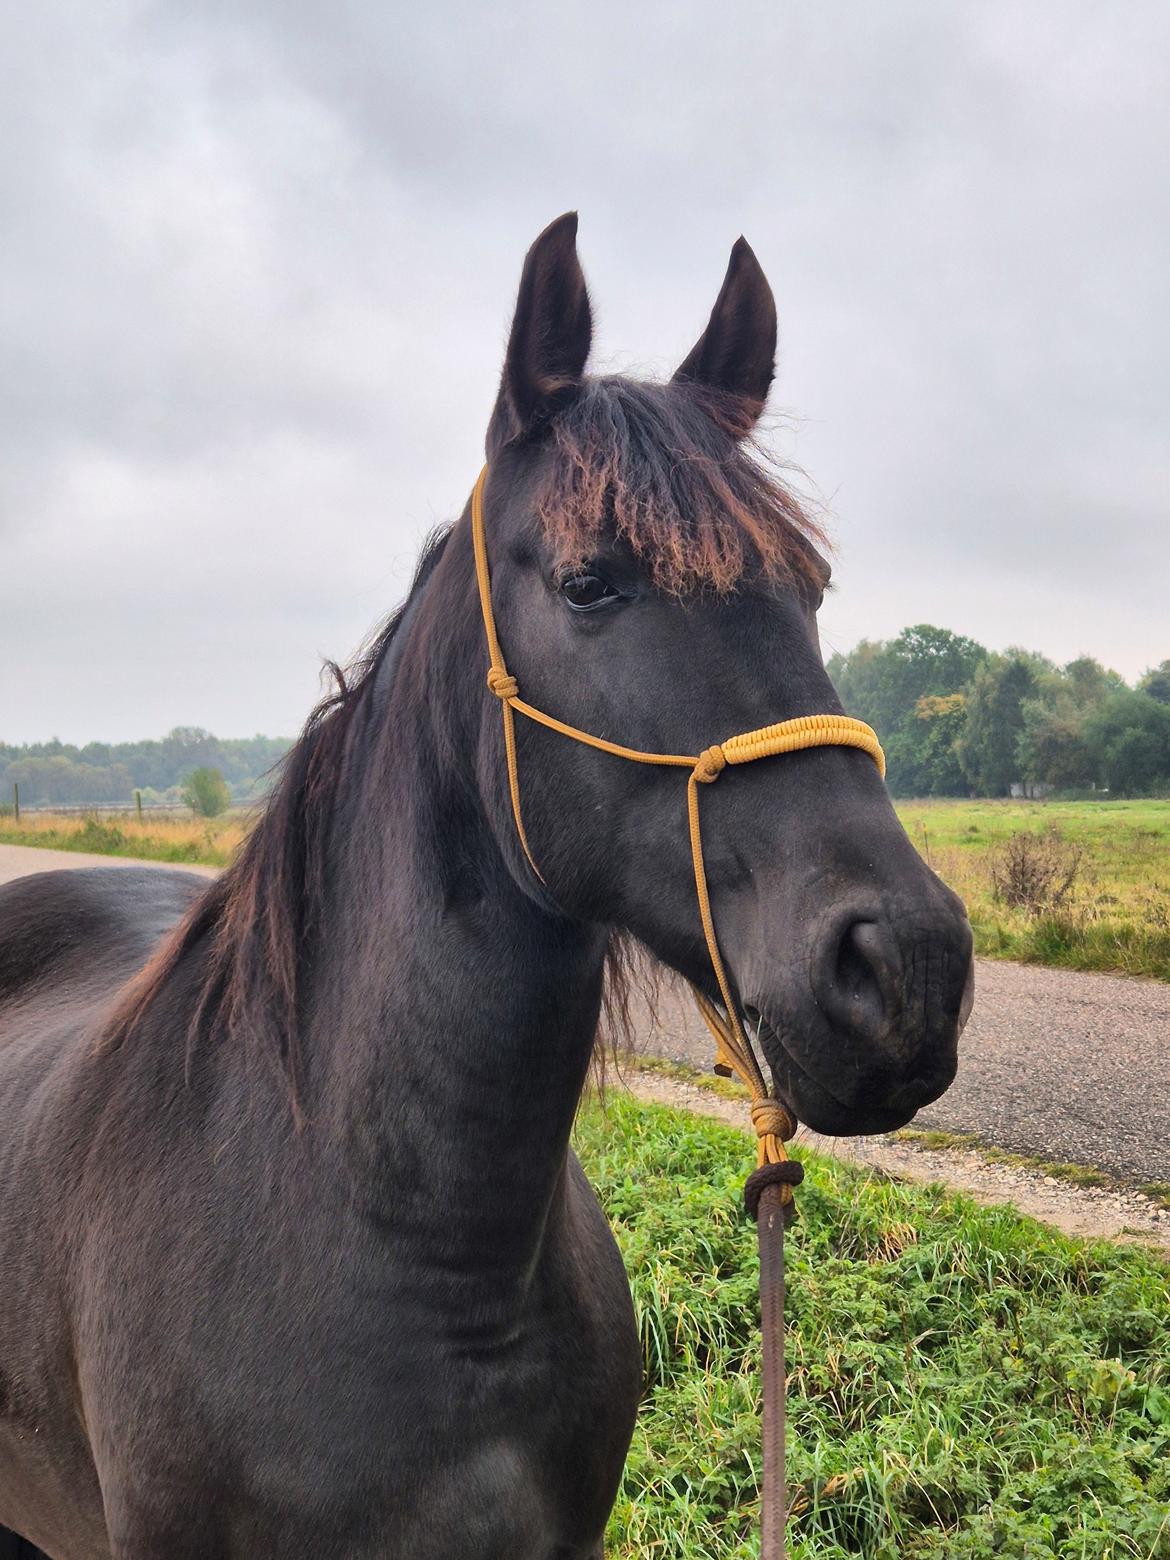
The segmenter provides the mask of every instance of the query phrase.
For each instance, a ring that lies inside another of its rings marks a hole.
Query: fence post
[[[134,790],[137,818],[140,825],[142,821],[142,802],[140,788]]]
[[[13,786],[14,808],[15,822],[18,826],[20,822],[20,808],[19,787],[18,783],[14,782]]]

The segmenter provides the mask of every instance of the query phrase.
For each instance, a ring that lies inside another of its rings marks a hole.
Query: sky
[[[148,4],[44,0],[7,16],[0,78],[0,740],[129,740],[197,724],[224,736],[295,733],[317,695],[322,657],[347,658],[403,595],[423,535],[460,511],[478,471],[524,249],[548,220],[573,207],[596,320],[593,368],[668,376],[704,326],[737,234],[747,235],[772,283],[780,310],[780,362],[766,436],[828,510],[838,587],[821,615],[826,652],[928,620],[1000,648],[1020,643],[1061,661],[1091,653],[1130,678],[1170,655],[1170,198],[1170,9],[1163,0],[985,0],[967,6],[928,0],[724,0],[501,0],[497,5],[243,0]]]

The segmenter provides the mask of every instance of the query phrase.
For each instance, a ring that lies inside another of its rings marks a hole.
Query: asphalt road
[[[977,960],[975,1007],[961,1040],[959,1073],[948,1093],[915,1118],[915,1126],[976,1135],[983,1143],[1047,1160],[1093,1166],[1130,1180],[1170,1182],[1170,983]],[[684,999],[663,1002],[659,1031],[644,1042],[647,1052],[706,1068],[712,1048],[705,1030]]]
[[[975,1008],[962,1040],[959,1077],[945,1096],[918,1116],[916,1124],[976,1135],[982,1142],[1032,1156],[1097,1167],[1132,1180],[1170,1182],[1170,984],[981,960],[978,964]],[[710,1063],[710,1040],[686,1002],[669,998],[663,1002],[661,1027],[645,1035],[645,1051],[705,1068]],[[0,884],[38,870],[133,864],[120,859],[0,845]],[[214,869],[192,868],[211,876]]]

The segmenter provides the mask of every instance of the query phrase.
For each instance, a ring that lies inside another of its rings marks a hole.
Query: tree
[[[1138,684],[1138,689],[1161,704],[1170,706],[1170,660],[1164,660],[1159,666],[1146,672]]]
[[[1068,663],[1058,675],[1058,682],[1062,689],[1067,689],[1073,700],[1079,707],[1086,708],[1099,702],[1109,695],[1126,689],[1125,681],[1118,673],[1105,667],[1093,657],[1081,656]]]
[[[208,818],[218,816],[226,810],[231,800],[230,790],[220,770],[205,765],[192,771],[184,785],[184,800],[196,814]]]
[[[890,789],[899,795],[962,794],[968,789],[961,772],[947,752],[965,718],[958,705],[943,710],[922,700],[947,699],[962,692],[988,653],[979,643],[927,623],[907,628],[891,642],[862,641],[848,656],[834,655],[827,667],[848,712],[872,724],[886,748]]]
[[[1022,777],[1018,749],[1024,726],[1023,703],[1035,695],[1042,675],[1055,671],[1050,662],[1018,648],[992,656],[977,670],[968,695],[966,727],[956,746],[963,773],[976,794],[990,796],[1008,795],[1012,782]]]
[[[1089,715],[1085,728],[1086,740],[1100,774],[1111,791],[1123,795],[1136,795],[1150,792],[1170,782],[1170,706],[1163,704],[1146,692],[1126,690],[1107,699]]]
[[[969,789],[957,758],[956,745],[965,728],[967,719],[967,699],[963,692],[944,695],[925,695],[916,703],[915,724],[921,734],[915,761],[922,790],[914,793],[935,796],[964,796]]]
[[[1023,701],[1023,725],[1017,747],[1021,777],[1032,783],[1042,783],[1061,788],[1089,787],[1097,782],[1095,762],[1084,734],[1085,715],[1067,700],[1050,704],[1039,698]]]

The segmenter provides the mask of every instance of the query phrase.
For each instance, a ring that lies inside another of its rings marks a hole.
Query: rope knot
[[[693,778],[700,783],[713,783],[726,766],[727,760],[722,747],[717,745],[704,750],[698,757],[693,772]]]
[[[516,678],[502,668],[491,666],[487,674],[487,686],[501,700],[506,701],[516,698],[518,694],[518,684]]]
[[[781,1142],[786,1141],[794,1135],[796,1124],[792,1116],[782,1103],[772,1098],[762,1098],[753,1101],[751,1105],[751,1120],[759,1137],[774,1136]]]
[[[748,1177],[744,1187],[744,1202],[747,1213],[753,1220],[758,1219],[761,1196],[768,1187],[778,1187],[783,1222],[787,1227],[796,1215],[791,1189],[803,1181],[804,1167],[799,1161],[784,1160],[780,1163],[761,1166]]]

